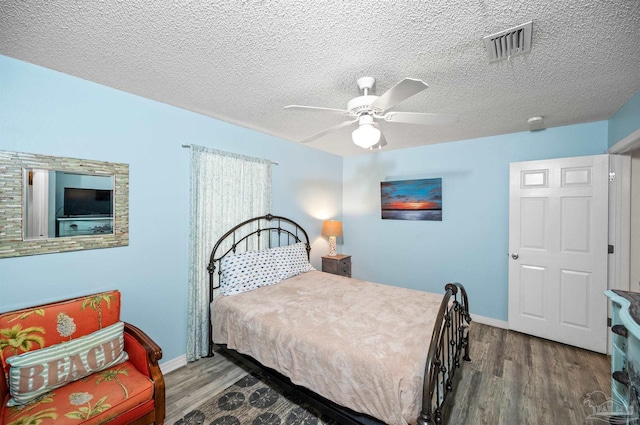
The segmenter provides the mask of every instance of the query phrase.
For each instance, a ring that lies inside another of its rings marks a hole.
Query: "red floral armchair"
[[[0,314],[0,365],[4,376],[0,380],[0,425],[51,424],[163,424],[165,413],[165,392],[164,379],[157,362],[163,355],[161,348],[143,332],[130,324],[120,322],[120,291],[111,291]]]

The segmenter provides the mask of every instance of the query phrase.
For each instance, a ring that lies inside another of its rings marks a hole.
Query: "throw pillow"
[[[49,347],[28,352],[7,358],[7,363],[11,366],[9,374],[9,388],[12,397],[6,405],[13,406],[25,404],[54,389],[62,386],[69,382],[74,381],[121,363],[127,360],[128,356],[124,349],[123,322],[118,322],[108,327],[70,341],[53,345]]]

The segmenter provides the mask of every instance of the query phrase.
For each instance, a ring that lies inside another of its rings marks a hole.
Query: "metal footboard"
[[[462,284],[458,283],[450,283],[445,286],[446,292],[441,304],[434,328],[426,364],[424,380],[422,410],[418,421],[419,425],[441,424],[443,419],[443,409],[448,396],[453,390],[453,379],[456,371],[460,366],[460,358],[470,362],[468,327],[471,322],[468,306],[468,300],[466,292]]]

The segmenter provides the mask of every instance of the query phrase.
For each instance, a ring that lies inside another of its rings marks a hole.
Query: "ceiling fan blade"
[[[385,121],[393,123],[403,123],[425,125],[449,125],[458,121],[458,115],[424,113],[406,112],[388,112],[383,117]]]
[[[372,107],[387,110],[408,98],[428,88],[428,85],[421,80],[409,78],[406,78],[401,81],[381,95],[378,99],[373,102]]]
[[[349,111],[347,110],[330,108],[318,107],[311,106],[295,105],[288,105],[283,108],[286,109],[302,110],[307,111],[312,110],[324,111],[343,114],[348,115]]]
[[[348,126],[359,121],[358,120],[357,117],[355,120],[351,120],[343,122],[335,126],[328,128],[305,139],[301,140],[301,143],[308,143],[329,133],[340,129]]]

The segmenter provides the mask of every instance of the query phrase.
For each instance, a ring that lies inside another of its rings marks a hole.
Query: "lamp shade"
[[[342,222],[334,220],[328,220],[323,222],[322,231],[322,236],[343,236],[342,226]]]

